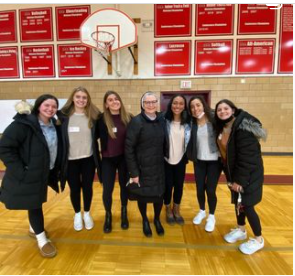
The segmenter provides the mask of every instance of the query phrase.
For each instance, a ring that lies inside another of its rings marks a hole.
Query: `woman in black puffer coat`
[[[246,112],[237,108],[230,100],[222,100],[216,104],[215,116],[217,127],[217,143],[219,147],[223,162],[224,170],[232,195],[232,203],[234,203],[236,208],[236,214],[238,227],[223,237],[228,243],[233,243],[239,240],[243,240],[247,238],[247,234],[245,230],[245,219],[247,218],[254,234],[255,238],[248,241],[240,245],[239,248],[244,254],[252,254],[264,247],[264,241],[261,234],[261,226],[259,217],[254,208],[254,206],[260,202],[262,198],[262,188],[264,177],[264,170],[259,139],[266,139],[266,133],[258,119]]]
[[[6,167],[6,172],[2,182],[0,193],[0,199],[5,205],[7,209],[16,210],[28,210],[28,214],[30,225],[30,230],[29,235],[37,239],[40,252],[43,257],[54,257],[56,254],[56,250],[52,243],[47,239],[44,227],[44,218],[42,208],[43,203],[47,201],[47,185],[51,186],[56,192],[59,192],[58,182],[58,178],[61,159],[61,145],[60,132],[55,120],[53,117],[56,113],[58,106],[58,101],[54,96],[45,94],[39,97],[36,101],[31,114],[22,114],[18,113],[14,118],[14,120],[5,130],[0,141],[0,157]]]
[[[157,98],[153,92],[147,92],[142,96],[141,103],[142,112],[131,120],[127,129],[125,144],[125,156],[132,183],[128,185],[131,198],[137,200],[139,209],[143,219],[143,232],[147,237],[151,237],[152,233],[146,213],[147,203],[151,202],[154,206],[154,222],[158,235],[164,235],[164,230],[160,222],[160,215],[163,204],[163,196],[165,188],[164,165],[164,118],[157,112],[158,102]]]

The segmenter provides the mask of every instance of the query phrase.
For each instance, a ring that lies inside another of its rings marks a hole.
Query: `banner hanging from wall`
[[[1,11],[0,14],[0,43],[12,43],[17,42],[17,37],[16,18],[16,12],[15,10],[13,11]]]
[[[0,47],[0,78],[19,78],[20,76],[19,72],[18,57],[18,47],[14,46],[12,47]]]
[[[156,41],[155,44],[155,76],[167,76],[186,75],[190,75],[191,73],[191,41]]]
[[[19,10],[20,32],[21,42],[27,42],[48,41],[53,41],[52,13],[52,8],[37,8],[35,9],[23,9]]]
[[[264,4],[239,4],[238,32],[238,34],[276,34],[276,10],[269,7]]]
[[[195,75],[199,74],[204,75],[210,74],[214,75],[219,74],[232,74],[232,44],[233,44],[232,40],[212,40],[210,41],[196,41],[195,48]]]
[[[275,39],[251,39],[247,40],[238,40],[237,49],[237,55],[236,74],[252,74],[256,73],[263,74],[269,74],[274,72],[274,57],[275,43]]]
[[[192,32],[191,30],[192,26],[192,4],[155,4],[154,7],[155,29],[155,37],[182,36],[191,36]]]
[[[57,40],[80,40],[80,26],[83,21],[87,18],[90,13],[90,6],[88,5],[86,6],[75,6],[61,7],[57,7],[55,8],[56,22],[56,26]]]
[[[234,4],[196,4],[196,36],[205,35],[233,35],[234,10]]]
[[[293,5],[291,4],[283,4],[281,11],[280,37],[279,54],[278,73],[293,73]]]
[[[92,70],[92,61],[91,48],[87,47],[80,44],[69,44],[65,45],[58,45],[58,53],[59,75],[61,77],[90,77],[93,75]]]
[[[54,54],[54,45],[41,45],[39,46],[22,46],[21,49],[22,54],[22,58],[23,78],[40,78],[55,77]]]

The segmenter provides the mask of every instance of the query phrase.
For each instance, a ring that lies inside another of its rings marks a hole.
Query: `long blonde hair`
[[[68,117],[70,117],[75,112],[75,108],[73,100],[74,96],[77,92],[82,92],[86,94],[87,94],[87,104],[85,108],[84,112],[88,119],[88,125],[90,129],[93,125],[92,120],[96,120],[101,112],[100,111],[92,102],[91,97],[89,93],[86,88],[80,86],[74,89],[67,101],[61,110],[62,113]]]
[[[127,112],[124,106],[121,98],[118,93],[117,93],[114,91],[107,91],[104,96],[103,103],[103,111],[104,109],[103,118],[105,123],[107,127],[108,133],[111,137],[111,138],[115,139],[116,137],[115,133],[114,133],[113,129],[115,126],[109,108],[106,107],[107,98],[111,95],[115,95],[118,99],[120,102],[121,106],[120,111],[119,110],[121,120],[126,127],[129,122],[130,122],[131,118],[131,114]]]

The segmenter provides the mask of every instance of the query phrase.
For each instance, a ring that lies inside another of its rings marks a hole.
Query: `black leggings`
[[[247,218],[248,221],[255,236],[261,236],[261,231],[262,231],[259,217],[254,208],[254,206],[244,206],[242,212],[239,212],[239,216],[237,213],[237,208],[235,208],[236,212],[237,224],[244,227],[246,218]]]
[[[147,214],[147,204],[146,202],[142,202],[138,201],[138,207],[140,211],[143,221],[148,221]],[[154,209],[154,220],[160,220],[160,215],[163,204],[163,201],[155,203],[153,203]]]
[[[28,214],[29,220],[31,226],[34,231],[35,234],[37,235],[43,232],[44,230],[44,217],[42,207],[41,208],[32,210],[28,210]]]
[[[194,168],[195,178],[197,189],[197,195],[199,206],[201,210],[205,210],[205,193],[206,191],[209,208],[209,213],[214,215],[216,209],[217,201],[216,190],[218,182],[221,172],[221,165],[219,161],[205,161],[197,160],[197,162],[194,162]]]
[[[185,176],[186,166],[186,162],[185,158],[182,158],[182,159],[178,164],[174,165],[172,165],[165,161],[165,185],[164,204],[167,205],[171,204],[172,191],[174,187],[173,198],[173,202],[176,204],[180,204],[183,192],[183,187]]]
[[[112,207],[112,195],[115,183],[116,171],[118,170],[119,181],[120,189],[120,197],[122,206],[127,206],[128,200],[128,194],[126,186],[129,178],[128,172],[124,155],[114,157],[102,158],[102,171],[103,193],[103,201],[105,210],[110,212]]]
[[[95,171],[95,164],[93,156],[89,157],[75,160],[68,160],[68,172],[67,177],[68,183],[70,187],[70,196],[73,207],[76,213],[81,212],[81,188],[83,192],[84,211],[88,212],[90,209],[92,200],[93,192],[93,183]]]

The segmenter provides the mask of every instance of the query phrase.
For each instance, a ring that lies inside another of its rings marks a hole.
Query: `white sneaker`
[[[259,250],[261,250],[264,246],[264,240],[262,237],[262,242],[257,241],[256,239],[250,238],[247,242],[243,243],[239,246],[240,251],[245,254],[250,255],[254,253]]]
[[[215,227],[215,221],[216,223],[215,216],[210,214],[208,217],[207,221],[206,219],[205,231],[209,232],[213,232]]]
[[[206,216],[206,214],[205,210],[200,210],[198,214],[194,217],[193,222],[194,224],[199,225]]]
[[[74,229],[77,231],[81,231],[83,229],[83,225],[82,216],[81,212],[77,213],[75,213],[74,220]]]
[[[91,230],[94,226],[94,222],[90,214],[90,212],[84,212],[84,216],[83,216],[85,227],[87,230]]]
[[[225,235],[224,237],[225,241],[227,241],[229,243],[234,243],[238,241],[239,240],[243,240],[247,238],[247,233],[245,230],[244,232],[239,228],[235,228],[237,229],[231,229],[231,232]]]

